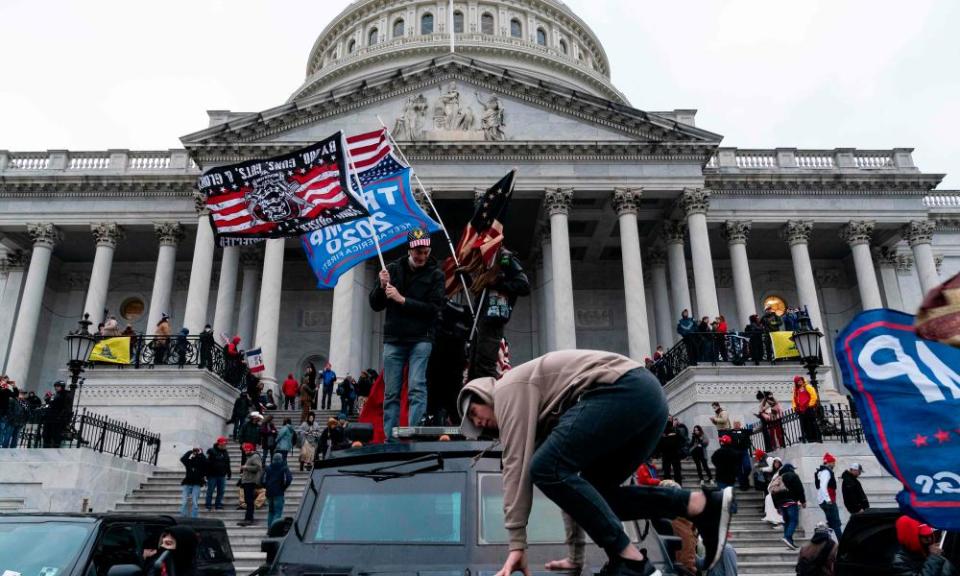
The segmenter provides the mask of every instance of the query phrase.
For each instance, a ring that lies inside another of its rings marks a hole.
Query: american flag
[[[515,171],[511,171],[485,193],[477,202],[473,216],[461,235],[455,250],[461,269],[466,273],[474,277],[474,286],[479,287],[483,273],[492,268],[503,241],[503,225],[502,221],[512,195],[515,175]],[[452,256],[446,259],[443,266],[445,277],[445,289],[448,297],[453,297],[463,286],[458,280],[456,272],[457,266]]]
[[[347,139],[347,146],[354,166],[360,181],[363,186],[386,177],[408,167],[396,157],[388,135],[386,129],[382,128],[376,131],[349,137]]]

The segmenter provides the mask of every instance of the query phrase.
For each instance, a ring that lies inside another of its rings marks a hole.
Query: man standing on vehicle
[[[379,282],[369,295],[370,306],[376,311],[386,310],[383,332],[384,342],[383,366],[385,386],[384,405],[384,432],[388,442],[393,440],[392,429],[399,425],[401,395],[404,365],[408,364],[408,424],[415,427],[426,413],[427,401],[426,371],[432,349],[435,331],[444,301],[444,275],[431,255],[431,243],[429,233],[421,229],[414,229],[408,235],[408,254],[390,264],[379,273]]]
[[[515,570],[530,575],[526,557],[527,538],[526,529],[533,498],[534,484],[563,510],[570,557],[549,563],[547,569],[572,571],[583,568],[584,531],[608,553],[609,561],[603,573],[607,576],[646,576],[658,573],[623,531],[622,520],[682,517],[691,519],[702,535],[706,549],[706,564],[711,567],[719,561],[730,525],[733,490],[694,491],[621,485],[652,454],[665,428],[669,409],[658,379],[634,361],[616,353],[586,350],[565,350],[550,353],[511,369],[498,381],[488,376],[470,381],[461,392],[457,402],[463,417],[462,432],[469,439],[483,435],[498,436],[502,445],[505,526],[509,535],[509,555],[497,576],[510,576]]]
[[[823,463],[815,475],[815,485],[818,495],[818,502],[825,515],[827,523],[834,532],[839,540],[842,535],[841,524],[837,504],[836,494],[837,484],[833,470],[836,463],[836,458],[828,452],[823,455]]]

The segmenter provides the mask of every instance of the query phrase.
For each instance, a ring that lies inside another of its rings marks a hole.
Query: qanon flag
[[[378,180],[364,183],[364,199],[370,212],[371,218],[335,225],[303,235],[301,239],[307,258],[318,280],[318,289],[333,289],[340,276],[364,261],[378,256],[372,234],[376,231],[381,248],[385,252],[406,242],[408,232],[417,227],[433,233],[440,229],[439,225],[423,212],[415,200],[410,184],[410,169],[406,168]]]
[[[883,466],[904,485],[897,499],[903,511],[939,529],[960,531],[960,372],[960,349],[918,338],[914,330],[914,316],[880,308],[861,313],[838,336],[835,348],[845,385],[854,397],[867,439],[873,452]]]
[[[261,239],[297,236],[333,224],[346,222],[369,215],[362,202],[353,189],[347,164],[347,142],[341,131],[329,138],[288,154],[271,158],[212,168],[204,172],[198,180],[198,189],[205,196],[212,227],[218,238]]]

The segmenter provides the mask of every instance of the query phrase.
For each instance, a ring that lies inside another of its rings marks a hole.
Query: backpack
[[[796,567],[796,572],[797,576],[818,576],[822,574],[822,570],[835,545],[833,541],[828,538],[816,556],[812,558],[802,557],[798,560]]]
[[[772,495],[783,493],[788,491],[788,487],[784,483],[782,475],[778,475],[768,484],[768,492]]]

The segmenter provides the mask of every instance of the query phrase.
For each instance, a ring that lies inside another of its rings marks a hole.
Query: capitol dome
[[[626,104],[626,99],[610,82],[609,61],[599,40],[584,21],[558,0],[470,0],[466,2],[454,2],[454,22],[457,53],[506,68],[513,69],[602,98]],[[291,101],[342,87],[353,82],[415,64],[450,52],[449,3],[445,0],[357,0],[340,13],[323,31],[314,44],[308,60],[305,81],[291,97]]]

